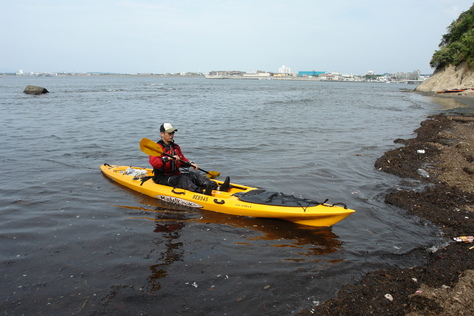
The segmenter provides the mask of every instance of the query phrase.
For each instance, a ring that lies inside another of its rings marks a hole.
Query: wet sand
[[[454,237],[474,235],[474,96],[458,95],[435,96],[437,103],[451,105],[462,105],[443,114],[428,117],[416,131],[417,137],[413,139],[395,141],[403,146],[386,153],[375,162],[375,168],[405,178],[411,178],[419,180],[426,185],[416,190],[395,190],[386,196],[385,201],[421,218],[428,220],[440,227],[448,243],[440,249],[417,249],[426,257],[426,265],[409,268],[393,268],[369,272],[358,284],[347,284],[338,293],[336,297],[325,302],[314,309],[302,311],[300,315],[474,315],[474,248],[470,249],[474,244],[453,241]]]

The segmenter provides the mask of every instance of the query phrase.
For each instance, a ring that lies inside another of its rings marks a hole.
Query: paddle
[[[159,156],[163,155],[174,159],[174,157],[168,154],[164,153],[162,147],[155,142],[151,140],[146,138],[142,138],[140,142],[140,147],[141,151],[150,156]],[[220,176],[220,173],[216,171],[207,171],[200,168],[197,169],[199,170],[206,173],[208,177],[212,179],[216,177]],[[191,166],[191,163],[183,161],[181,162],[185,163],[187,166]]]

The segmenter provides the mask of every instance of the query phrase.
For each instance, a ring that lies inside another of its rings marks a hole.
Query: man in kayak
[[[149,161],[153,168],[153,179],[155,183],[184,189],[195,192],[211,195],[212,190],[217,190],[217,184],[201,174],[195,173],[195,172],[183,173],[178,169],[181,167],[193,167],[194,169],[198,169],[198,165],[188,160],[183,154],[179,145],[174,142],[174,135],[177,130],[169,123],[163,123],[160,127],[160,132],[161,140],[156,143],[163,148],[163,153],[172,156],[172,158],[164,155],[158,156],[150,156]]]

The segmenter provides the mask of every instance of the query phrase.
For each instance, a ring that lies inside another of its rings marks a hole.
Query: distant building
[[[257,72],[255,73],[245,73],[241,76],[244,78],[262,78],[271,77],[272,75],[271,73],[265,72]]]
[[[298,77],[316,77],[326,73],[326,71],[316,71],[312,70],[314,71],[299,71],[298,73]]]
[[[210,74],[208,75],[213,76],[241,76],[246,73],[242,71],[212,71],[208,73]]]
[[[287,67],[284,65],[283,64],[281,68],[280,66],[278,73],[283,74],[289,74],[291,73],[291,69]]]

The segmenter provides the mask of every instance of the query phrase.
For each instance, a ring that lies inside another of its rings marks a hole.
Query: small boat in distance
[[[438,94],[445,93],[452,93],[463,92],[469,90],[474,90],[474,89],[466,89],[460,88],[462,89],[451,89],[447,90],[437,91]]]

